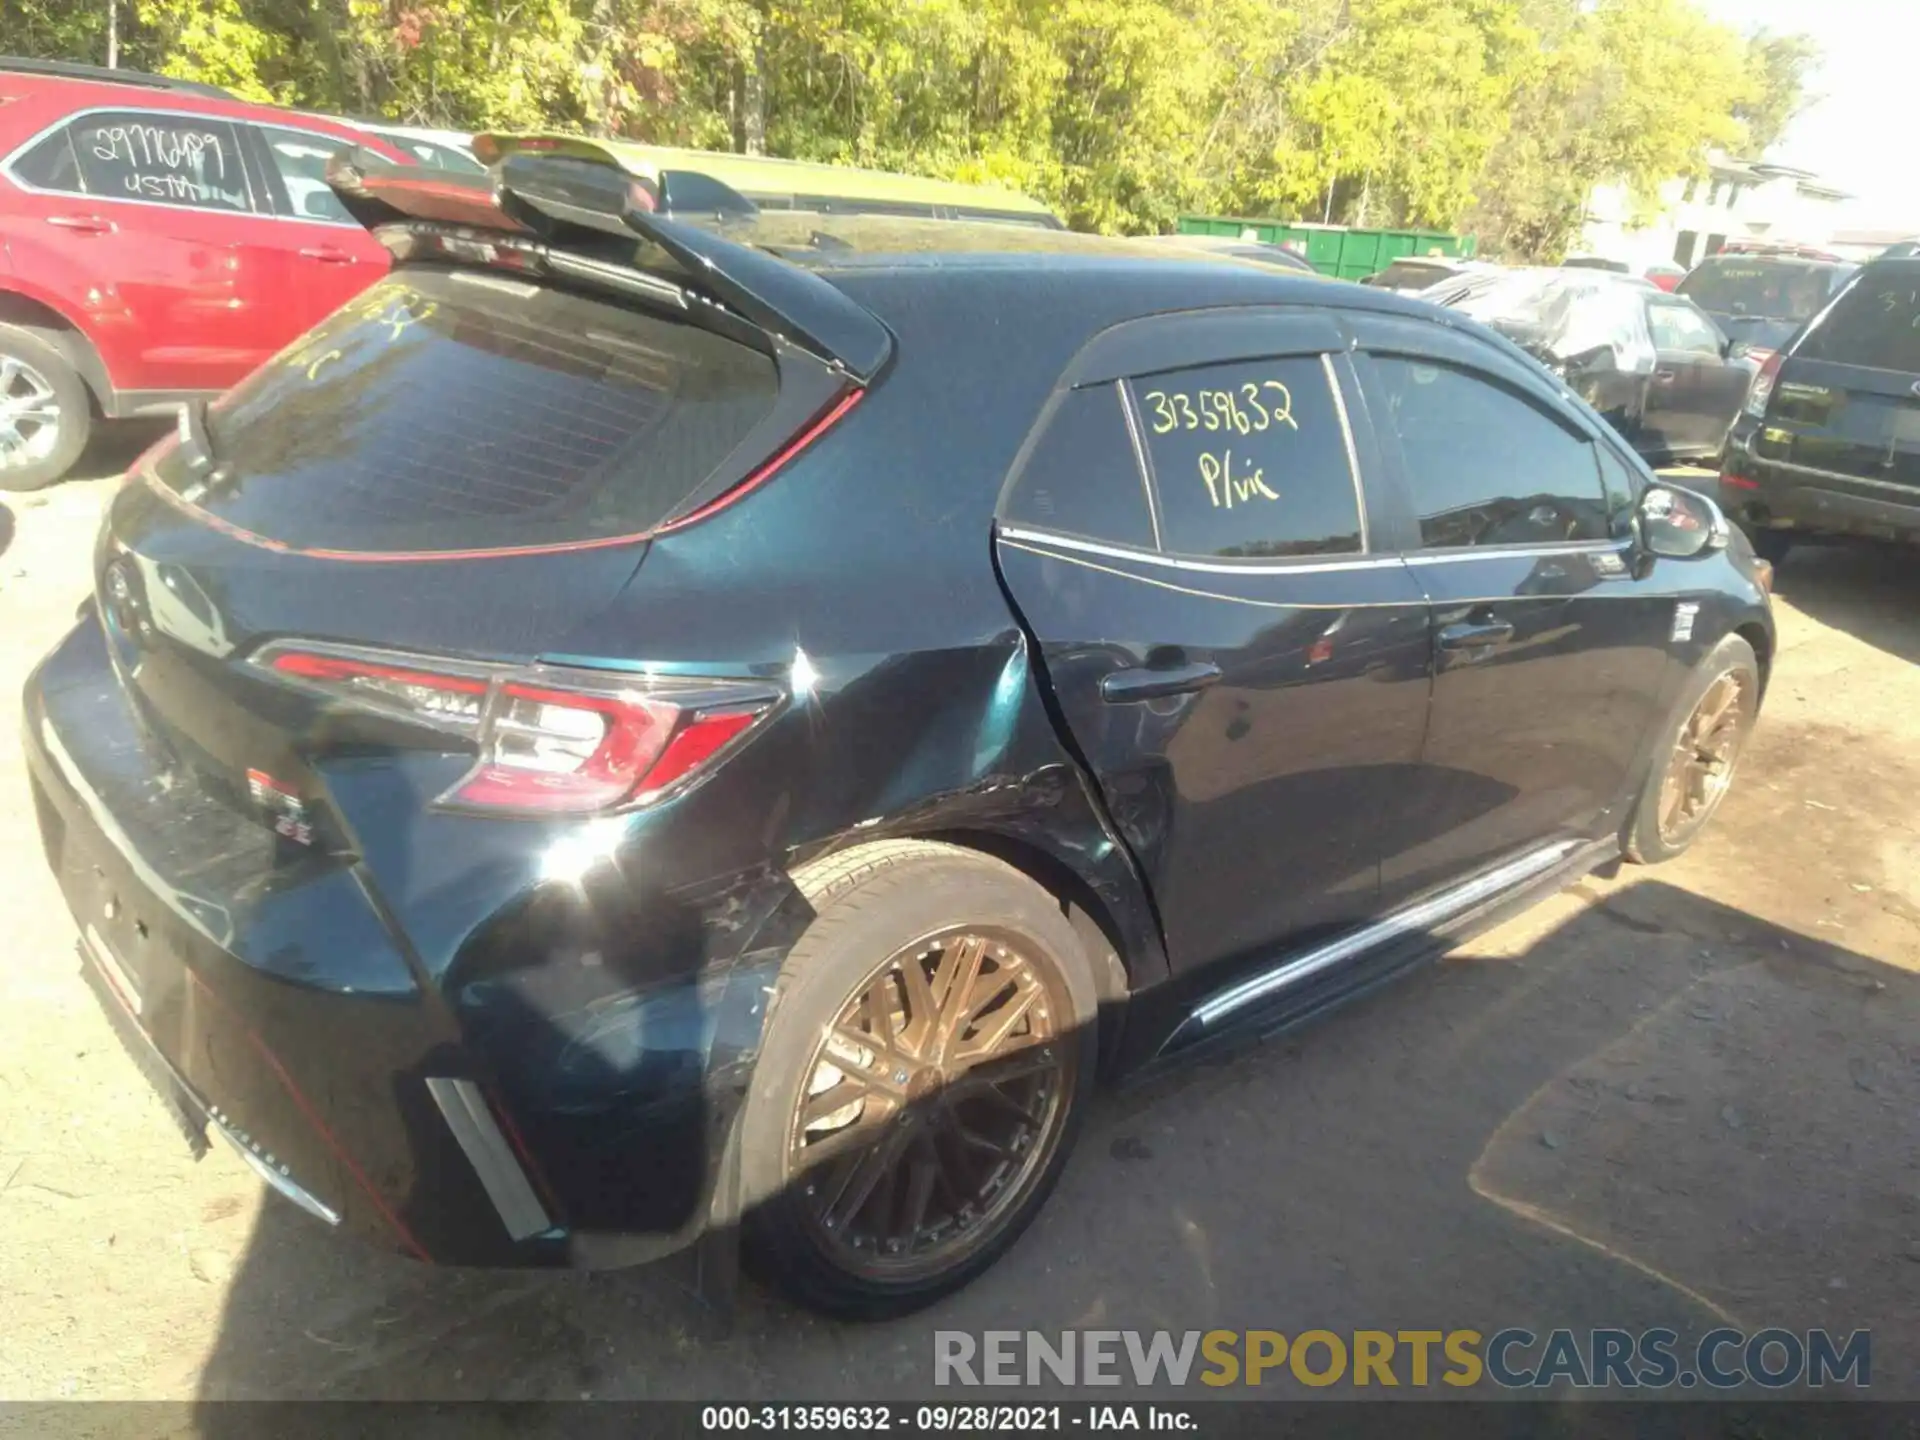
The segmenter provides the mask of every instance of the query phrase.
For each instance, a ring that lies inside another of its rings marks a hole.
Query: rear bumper
[[[1770,529],[1920,543],[1920,497],[1910,487],[1868,477],[1840,474],[1758,457],[1753,451],[1759,423],[1745,416],[1733,433],[1720,483],[1720,500],[1728,515],[1751,530]]]
[[[577,1016],[529,1011],[526,989],[497,983],[449,996],[423,971],[356,860],[303,853],[205,794],[144,733],[113,670],[98,623],[89,618],[35,671],[26,688],[23,738],[45,851],[79,927],[89,974],[133,1052],[192,1130],[203,1123],[236,1146],[262,1179],[325,1223],[422,1260],[471,1265],[605,1265],[641,1263],[697,1240],[711,1222],[720,1162],[756,1044],[767,977],[747,965],[592,1008],[598,1029],[582,1043]],[[525,1057],[555,1057],[568,1071],[556,1080]]]

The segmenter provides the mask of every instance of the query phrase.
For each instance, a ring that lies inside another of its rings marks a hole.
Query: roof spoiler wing
[[[394,162],[364,147],[346,147],[329,160],[326,179],[355,219],[369,228],[411,220],[463,226],[521,236],[560,250],[595,235],[644,240],[659,246],[684,272],[690,287],[756,326],[812,351],[865,385],[878,373],[891,351],[890,335],[874,316],[821,278],[761,250],[728,240],[674,216],[686,213],[720,220],[750,218],[758,208],[720,182],[698,172],[669,170],[637,175],[582,141],[576,151],[563,141],[535,148],[489,146],[490,135],[476,139],[476,153],[492,164],[491,175],[465,175]]]

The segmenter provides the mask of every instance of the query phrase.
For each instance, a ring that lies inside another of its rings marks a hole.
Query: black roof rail
[[[420,220],[520,235],[562,252],[575,248],[603,256],[606,236],[653,242],[677,264],[691,290],[718,303],[752,325],[810,350],[864,384],[876,376],[891,352],[891,337],[874,316],[825,280],[764,250],[731,241],[679,218],[687,214],[719,220],[750,218],[758,208],[721,182],[700,172],[665,171],[644,177],[611,165],[568,157],[517,153],[505,156],[488,175],[470,175],[399,164],[357,145],[341,149],[328,162],[327,180],[353,216],[369,228],[404,220]]]
[[[229,90],[204,82],[178,79],[141,71],[92,65],[82,63],[0,55],[0,71],[119,84],[144,88],[168,90],[227,100],[237,99]]]

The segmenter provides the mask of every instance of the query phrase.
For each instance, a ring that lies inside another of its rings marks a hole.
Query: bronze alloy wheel
[[[816,1047],[789,1129],[789,1164],[811,1231],[838,1265],[855,1274],[902,1282],[947,1271],[991,1238],[1045,1171],[1071,1110],[1075,1037],[1059,1028],[1073,1014],[1060,976],[1033,946],[987,927],[946,929],[895,952],[860,984]]]
[[[1708,820],[1728,789],[1755,711],[1749,676],[1734,669],[1719,675],[1706,689],[1678,733],[1665,773],[1659,797],[1658,822],[1661,840],[1671,847],[1682,847]]]

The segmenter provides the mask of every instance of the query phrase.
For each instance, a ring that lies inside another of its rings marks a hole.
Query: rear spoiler
[[[891,352],[891,337],[876,318],[826,281],[763,250],[722,238],[677,216],[694,215],[722,222],[747,219],[759,213],[753,203],[713,178],[693,171],[631,172],[585,142],[554,141],[531,147],[475,149],[493,165],[491,175],[464,175],[395,162],[361,145],[344,149],[329,159],[326,180],[355,219],[368,228],[418,221],[488,231],[535,242],[551,251],[582,250],[604,263],[606,236],[651,242],[665,252],[686,274],[664,278],[723,306],[753,326],[803,347],[865,385],[877,374]],[[639,276],[643,267],[629,261],[625,266]]]

